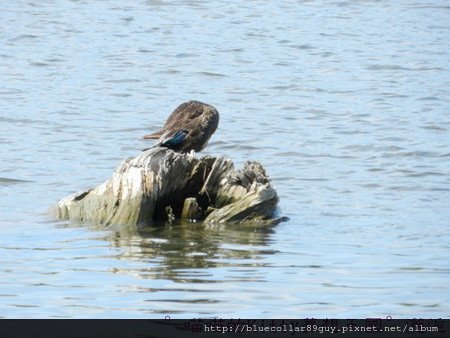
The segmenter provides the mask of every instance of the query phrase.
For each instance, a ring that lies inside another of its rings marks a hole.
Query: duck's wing
[[[166,121],[164,125],[164,129],[166,130],[171,129],[170,127],[175,124],[180,120],[184,120],[189,113],[197,106],[196,101],[190,101],[183,103],[176,108],[171,114]]]
[[[159,139],[155,145],[157,147],[166,147],[170,149],[176,150],[181,148],[188,134],[188,132],[184,130],[178,130],[176,131],[169,131],[163,134]]]
[[[206,146],[210,138],[217,128],[219,120],[219,114],[215,108],[206,104],[198,102],[194,102],[194,103],[184,117],[182,121],[180,119],[178,127],[176,128],[188,131],[188,134],[180,150],[183,152],[188,152],[192,150],[199,152]]]
[[[201,103],[197,101],[188,101],[178,106],[171,114],[166,121],[162,130],[149,134],[143,136],[144,139],[158,139],[168,131],[173,130],[179,130],[185,125],[192,119],[200,115],[202,111]]]
[[[213,106],[197,101],[188,101],[177,107],[168,118],[162,130],[145,136],[146,139],[158,139],[156,146],[165,146],[174,150],[178,150],[184,152],[188,152],[191,150],[199,151],[205,147],[209,139],[216,129],[219,121],[219,114]]]
[[[185,103],[184,103],[177,107],[167,120],[164,126],[164,130],[180,130],[186,128],[187,130],[197,123],[198,118],[203,114],[204,110],[204,104],[197,101],[190,101]]]

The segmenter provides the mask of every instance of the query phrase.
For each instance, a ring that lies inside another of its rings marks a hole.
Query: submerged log
[[[56,207],[56,214],[59,218],[106,225],[116,224],[143,227],[151,225],[158,221],[173,221],[173,219],[192,219],[210,224],[219,223],[223,224],[260,221],[269,222],[274,221],[278,197],[263,167],[257,162],[246,162],[242,170],[235,170],[232,161],[224,157],[216,157],[206,156],[198,158],[188,154],[181,154],[165,148],[151,148],[132,158],[127,159],[117,167],[109,180],[95,188],[79,192],[60,200]]]

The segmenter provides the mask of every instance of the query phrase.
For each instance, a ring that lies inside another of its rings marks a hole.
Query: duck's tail
[[[159,131],[151,134],[145,135],[142,137],[145,139],[158,139],[163,135],[164,131],[165,130],[161,130]]]

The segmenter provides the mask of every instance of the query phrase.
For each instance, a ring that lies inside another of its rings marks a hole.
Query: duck
[[[199,152],[204,149],[212,135],[217,129],[219,121],[219,113],[213,106],[199,101],[191,100],[180,105],[173,111],[166,121],[162,129],[151,134],[144,135],[143,139],[158,139],[153,147],[163,147],[171,149],[176,152],[186,153],[195,152]]]

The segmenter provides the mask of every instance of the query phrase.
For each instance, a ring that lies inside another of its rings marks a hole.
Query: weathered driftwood
[[[202,211],[195,197],[190,197],[185,199],[182,211],[181,218],[181,219],[188,220],[197,220],[202,218]]]
[[[273,221],[278,199],[277,195],[263,167],[257,162],[246,162],[242,170],[235,170],[231,160],[223,157],[206,156],[198,158],[188,154],[181,154],[165,148],[151,148],[134,157],[126,160],[116,168],[111,178],[100,186],[74,194],[59,201],[56,207],[57,216],[61,218],[107,225],[113,224],[147,226],[157,221],[171,221],[175,218],[180,218],[201,221],[211,224],[221,223],[225,224],[249,221]]]

